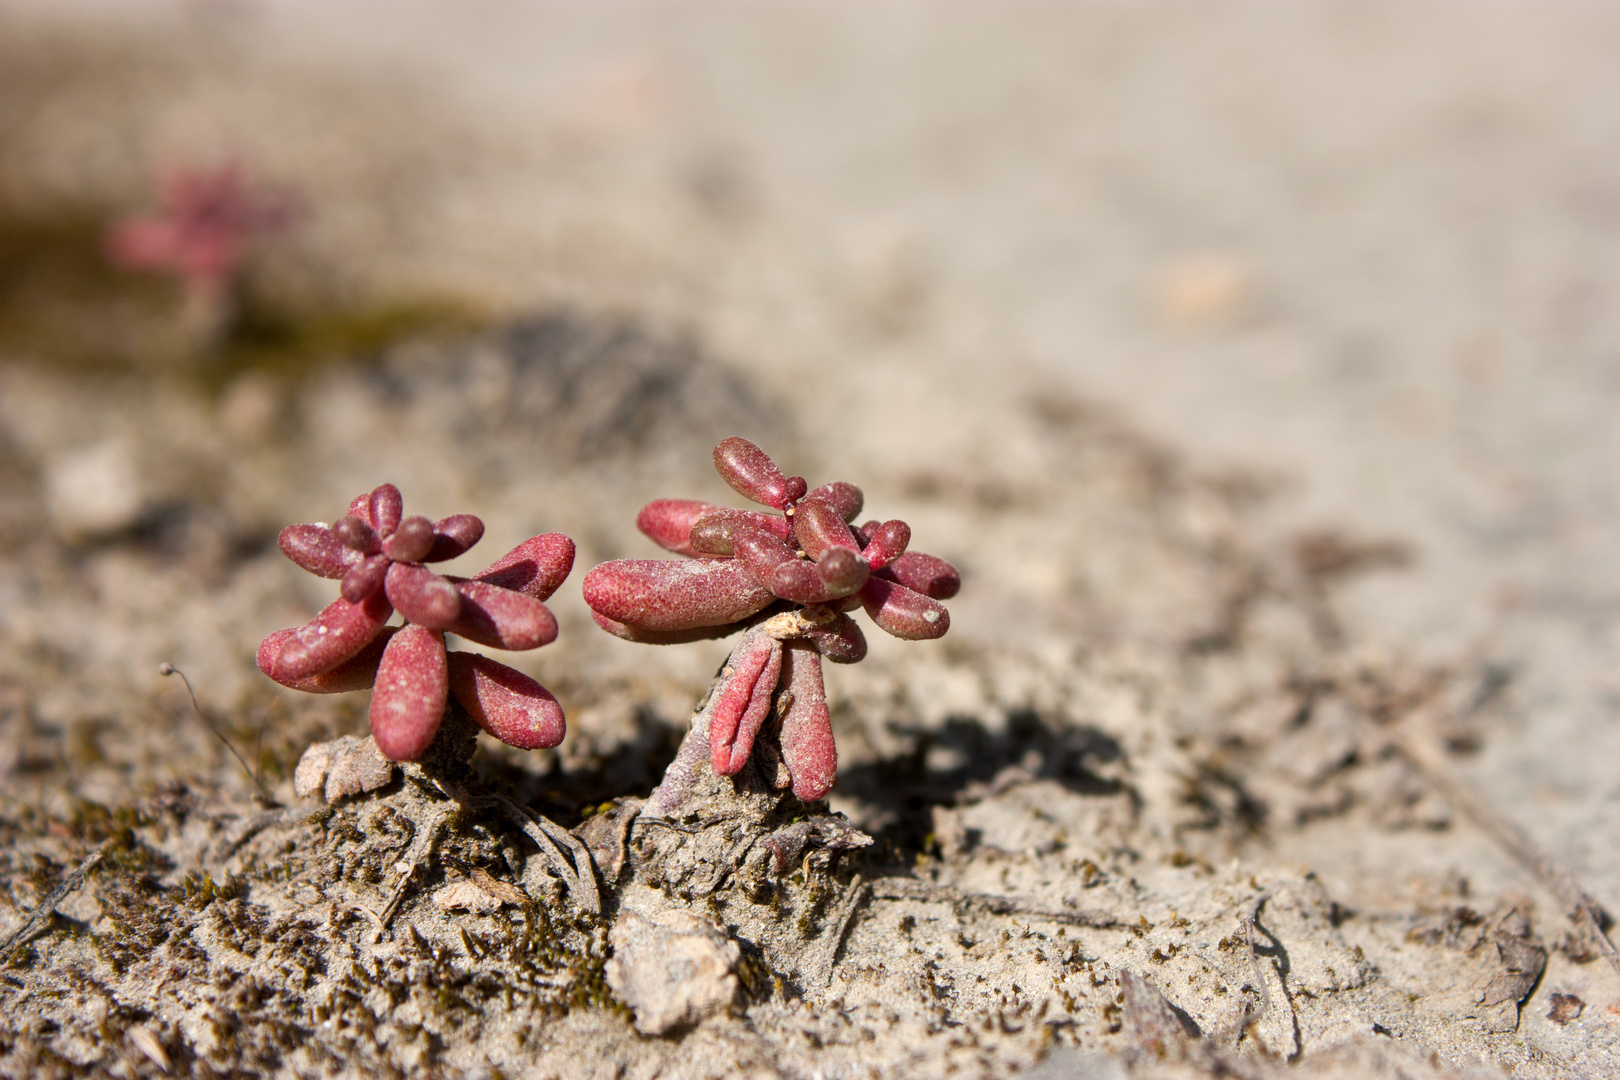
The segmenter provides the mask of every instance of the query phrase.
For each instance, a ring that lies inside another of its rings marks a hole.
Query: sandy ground
[[[0,5],[0,255],[28,273],[0,279],[0,669],[7,931],[84,853],[111,836],[125,846],[5,968],[7,1070],[312,1074],[436,1065],[447,1074],[598,1075],[1174,1075],[1249,1074],[1602,1076],[1620,1071],[1620,978],[1490,822],[1505,821],[1610,911],[1620,906],[1617,694],[1620,291],[1620,16],[1598,5],[875,6],[474,6],[454,18],[429,5]],[[654,553],[630,523],[659,494],[721,499],[707,448],[731,432],[751,436],[812,482],[847,477],[965,573],[945,642],[874,642],[868,661],[830,676],[844,777],[830,804],[879,842],[774,885],[653,888],[638,868],[594,924],[491,825],[458,831],[455,851],[559,905],[542,947],[512,936],[504,913],[448,913],[414,893],[397,933],[369,938],[395,817],[431,812],[409,785],[233,839],[256,812],[242,776],[155,665],[180,664],[210,715],[246,749],[272,709],[259,755],[276,799],[292,805],[291,768],[311,739],[364,731],[364,702],[275,696],[249,660],[260,635],[306,617],[329,593],[273,551],[282,523],[331,519],[354,493],[390,479],[424,512],[483,515],[490,558],[537,530],[573,534],[580,567],[556,600],[562,639],[519,663],[557,690],[572,730],[556,753],[483,752],[486,780],[571,824],[604,799],[647,794],[724,647],[631,647],[592,628],[575,585],[597,560]],[[255,254],[253,292],[289,312],[451,311],[345,347],[198,353],[176,297],[53,293],[29,243],[151,205],[155,170],[230,158],[304,199],[308,219]],[[690,906],[747,948],[731,1010],[661,1038],[639,1034],[600,980],[612,924]],[[309,955],[254,948],[269,928],[306,927]],[[187,932],[157,940],[130,908],[151,905]],[[344,1006],[336,954],[372,973]],[[504,998],[468,974],[483,968],[525,991]],[[344,1030],[345,1007],[383,1019]]]

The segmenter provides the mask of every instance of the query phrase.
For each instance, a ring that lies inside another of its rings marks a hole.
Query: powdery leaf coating
[[[781,643],[763,634],[755,634],[742,642],[729,660],[734,672],[725,686],[712,712],[709,732],[712,769],[719,775],[734,775],[740,771],[748,759],[761,726],[770,712],[772,698],[782,671],[783,647]]]
[[[598,612],[592,611],[592,617],[599,627],[611,634],[624,640],[640,643],[662,645],[683,644],[701,640],[710,640],[730,635],[741,628],[735,625],[699,627],[678,631],[652,631],[612,620]]]
[[[692,548],[690,541],[694,524],[706,514],[719,508],[713,504],[696,500],[672,499],[659,499],[649,503],[638,513],[637,528],[665,549],[683,555],[694,556],[699,553]]]
[[[278,545],[287,558],[303,569],[324,578],[341,578],[361,557],[357,551],[347,546],[331,528],[317,524],[288,525],[278,536]]]
[[[570,573],[575,555],[575,545],[568,536],[558,533],[536,535],[520,544],[490,566],[473,576],[477,580],[521,593],[537,600],[544,601],[552,595]]]
[[[895,582],[874,575],[858,593],[868,615],[883,629],[894,636],[907,640],[928,640],[942,637],[949,630],[949,614],[943,605],[931,598]]]
[[[692,526],[688,546],[691,550],[683,553],[701,557],[728,557],[735,554],[734,546],[736,537],[746,530],[759,531],[786,541],[791,535],[791,527],[786,518],[749,510],[716,507],[703,515]]]
[[[794,794],[806,803],[824,798],[837,780],[837,751],[831,728],[820,657],[814,648],[791,643],[785,650],[783,680],[791,700],[783,714],[780,735],[783,758],[791,776]]]
[[[419,564],[394,562],[389,566],[385,581],[385,592],[392,603],[409,622],[438,630],[448,628],[460,616],[461,598],[454,585]]]
[[[906,552],[885,568],[879,576],[898,583],[935,600],[945,600],[954,597],[960,588],[960,575],[952,564],[935,556],[914,552]]]
[[[333,526],[333,533],[347,547],[360,554],[373,554],[381,552],[381,542],[375,531],[363,515],[367,512],[362,507],[362,514],[350,513]]]
[[[284,684],[328,671],[356,655],[380,633],[393,610],[388,601],[379,592],[358,605],[342,599],[336,600],[303,627],[296,628],[272,660],[272,669],[260,668],[271,678]]]
[[[911,530],[906,522],[896,519],[885,522],[871,522],[864,528],[868,541],[863,553],[864,558],[872,569],[877,570],[886,567],[905,552],[910,542]]]
[[[758,583],[738,560],[698,560],[682,562],[655,560],[618,560],[598,565],[585,576],[582,592],[589,607],[613,621],[652,631],[676,631],[735,623],[765,608],[776,598]]]
[[[792,485],[769,456],[755,444],[744,438],[733,436],[722,440],[715,448],[713,458],[716,471],[727,484],[746,498],[780,510],[805,493],[803,478],[793,478],[797,483]]]
[[[831,505],[819,500],[806,498],[797,505],[793,520],[793,534],[800,548],[812,559],[816,559],[826,550],[833,547],[842,547],[858,554],[859,546],[847,523]]]
[[[434,524],[428,519],[418,514],[402,519],[399,525],[383,542],[383,553],[391,560],[403,562],[420,562],[432,549],[435,541]]]
[[[339,693],[371,688],[383,651],[398,628],[386,627],[375,638],[353,657],[322,673],[298,679],[277,678],[278,662],[281,651],[297,632],[297,628],[281,630],[268,635],[259,645],[256,658],[260,670],[283,685],[304,692],[322,694]]]
[[[394,634],[381,656],[370,708],[371,733],[383,755],[394,761],[414,760],[426,750],[440,726],[448,694],[448,664],[441,633],[420,625],[407,625]]]
[[[519,592],[476,581],[457,581],[453,586],[460,595],[460,609],[458,615],[445,629],[464,638],[489,647],[510,650],[528,650],[548,644],[555,640],[558,630],[556,619],[543,603]]]
[[[429,551],[423,556],[421,561],[432,562],[443,561],[457,557],[467,551],[481,539],[485,530],[484,523],[476,516],[469,514],[457,514],[433,522],[433,542]]]
[[[858,590],[866,581],[870,572],[869,566],[862,557],[849,549],[840,547],[832,547],[823,551],[816,561],[815,570],[818,577],[829,589],[829,599],[847,596]]]
[[[384,583],[390,562],[387,556],[380,554],[362,557],[343,577],[340,591],[343,598],[357,603],[378,590]]]
[[[794,552],[785,541],[770,533],[744,526],[738,530],[734,538],[734,555],[759,585],[772,590],[776,571],[781,567],[799,562]]]
[[[562,741],[566,726],[562,709],[553,695],[531,677],[476,653],[449,653],[449,689],[457,701],[485,731],[508,745],[527,750],[554,747]]]
[[[401,522],[403,510],[403,500],[399,489],[391,484],[382,484],[371,492],[368,506],[370,523],[384,540],[391,535]]]
[[[821,501],[833,507],[845,522],[852,522],[859,514],[864,504],[864,494],[858,486],[847,482],[835,481],[808,492],[805,498]]]

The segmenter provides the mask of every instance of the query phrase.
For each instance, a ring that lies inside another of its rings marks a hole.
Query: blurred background
[[[564,639],[523,662],[569,705],[579,768],[644,735],[648,711],[671,731],[722,653],[639,648],[608,640],[588,625],[576,581],[597,559],[654,553],[630,524],[652,496],[722,497],[707,451],[721,435],[748,434],[794,473],[861,482],[876,513],[911,520],[919,547],[960,561],[968,582],[941,647],[875,643],[870,672],[844,674],[845,708],[902,698],[923,719],[997,713],[1061,698],[1079,656],[1164,648],[1172,684],[1188,651],[1256,634],[1237,667],[1292,674],[1324,655],[1375,655],[1392,664],[1485,665],[1512,700],[1463,765],[1471,781],[1620,907],[1620,729],[1620,425],[1620,10],[1597,3],[602,4],[3,0],[0,25],[0,775],[106,801],[156,778],[232,768],[154,667],[167,659],[188,670],[217,723],[249,742],[272,709],[263,755],[281,778],[311,736],[363,727],[363,704],[275,698],[250,662],[257,637],[311,614],[328,590],[275,555],[281,524],[334,518],[353,494],[389,479],[417,512],[484,516],[486,560],[533,531],[565,530],[581,542],[579,569],[557,599]],[[1223,722],[1236,708],[1212,675],[1188,722]],[[1241,599],[1261,577],[1292,597],[1286,618]],[[1351,564],[1377,570],[1333,583],[1331,611],[1310,590]]]

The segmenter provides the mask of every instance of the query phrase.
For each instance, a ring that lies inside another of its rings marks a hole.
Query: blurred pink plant
[[[178,167],[168,172],[160,183],[160,209],[156,215],[131,217],[114,223],[106,232],[105,249],[112,263],[127,269],[170,273],[180,278],[191,292],[218,297],[231,290],[255,238],[285,230],[300,218],[303,208],[292,194],[259,186],[237,162],[227,162],[213,168]]]
[[[369,712],[373,737],[384,755],[395,761],[418,759],[433,741],[451,695],[487,733],[521,750],[556,746],[565,734],[565,720],[556,699],[534,679],[479,654],[446,651],[443,634],[449,632],[494,649],[525,650],[547,645],[557,637],[557,621],[543,603],[570,573],[574,556],[574,542],[557,532],[533,537],[472,578],[438,575],[423,564],[459,557],[483,536],[483,522],[465,513],[435,521],[419,516],[405,517],[399,489],[386,483],[351,503],[348,515],[336,524],[291,525],[280,533],[279,545],[288,558],[312,574],[341,580],[341,596],[306,625],[270,633],[260,644],[256,663],[267,676],[286,686],[311,693],[331,693],[375,687]],[[396,610],[407,620],[402,628],[385,625]]]
[[[954,596],[961,583],[956,569],[943,559],[907,550],[911,532],[906,522],[871,520],[856,528],[850,524],[862,510],[863,493],[852,484],[837,482],[809,491],[803,477],[786,477],[758,445],[734,436],[717,445],[713,459],[720,476],[742,496],[777,510],[780,516],[690,500],[663,499],[647,504],[638,517],[638,527],[660,545],[694,561],[616,559],[591,569],[582,590],[598,624],[614,635],[637,642],[672,643],[722,635],[749,626],[725,667],[725,681],[710,706],[708,741],[713,772],[733,777],[744,767],[776,703],[782,758],[795,794],[805,802],[822,798],[836,781],[836,757],[820,659],[852,664],[865,656],[864,634],[845,613],[860,605],[880,628],[902,639],[934,639],[947,633],[950,616],[940,600]]]

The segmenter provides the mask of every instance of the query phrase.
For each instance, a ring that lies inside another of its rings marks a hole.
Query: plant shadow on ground
[[[936,730],[902,726],[895,733],[912,742],[906,754],[853,765],[840,771],[838,791],[879,809],[889,824],[875,831],[875,859],[910,866],[931,847],[931,807],[953,804],[978,786],[988,785],[1008,768],[1017,768],[1029,778],[1051,780],[1081,795],[1104,796],[1127,790],[1123,782],[1104,775],[1098,770],[1124,761],[1124,750],[1114,737],[1090,725],[1069,725],[1031,709],[1011,712],[1003,729],[990,731],[972,716],[949,716]]]

